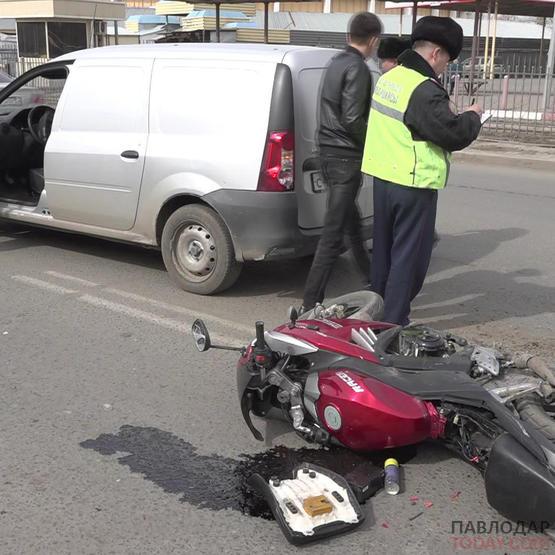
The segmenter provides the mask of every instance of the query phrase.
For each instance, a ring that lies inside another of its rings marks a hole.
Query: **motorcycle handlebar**
[[[258,348],[262,348],[265,344],[264,333],[264,322],[260,321],[257,321],[255,325],[256,329],[256,345]]]

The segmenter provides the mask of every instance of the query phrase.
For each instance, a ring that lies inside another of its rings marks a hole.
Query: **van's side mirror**
[[[199,319],[196,319],[192,326],[192,333],[197,349],[201,352],[205,352],[211,348],[211,341],[209,333],[207,328],[203,321]]]

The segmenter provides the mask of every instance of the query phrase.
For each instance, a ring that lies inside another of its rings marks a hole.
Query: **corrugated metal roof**
[[[269,29],[285,29],[299,31],[311,31],[341,33],[346,33],[352,14],[338,13],[332,13],[328,14],[320,13],[294,12],[269,12]],[[497,24],[497,36],[515,38],[541,38],[542,28],[539,24],[532,22],[509,21],[499,20]],[[384,34],[399,35],[400,25],[400,19],[398,15],[379,15],[384,25]],[[467,18],[457,18],[457,22],[463,27],[465,36],[471,37],[473,33],[473,19]],[[402,31],[406,34],[412,27],[412,15],[405,15],[403,19]],[[263,28],[264,17],[262,11],[258,11],[256,15],[252,20],[256,23],[257,28]]]
[[[206,17],[210,18],[212,17],[216,17],[216,10],[200,10],[191,12],[180,20],[184,20],[202,17]],[[249,20],[248,16],[247,16],[241,12],[222,10],[220,13],[221,20],[226,19]]]
[[[242,28],[237,30],[236,37],[237,42],[258,43],[264,43],[264,31],[261,29],[254,29]],[[268,39],[271,44],[289,44],[290,40],[289,31],[283,30],[270,30],[268,34]]]
[[[118,24],[118,35],[123,36],[134,36],[141,37],[151,35],[162,34],[165,30],[165,26],[161,25],[147,30],[138,31],[134,31],[124,27]],[[108,23],[107,28],[107,35],[115,35],[115,28],[113,23]]]
[[[328,31],[332,32],[339,31],[346,32],[347,27],[352,14],[338,13],[331,13],[327,14],[323,13],[295,12],[269,12],[269,27],[272,29],[284,29]],[[256,15],[252,20],[263,29],[264,21],[264,15],[263,11],[257,11]]]
[[[180,23],[180,18],[175,16],[149,15],[142,14],[140,15],[132,15],[127,18],[126,22],[130,22],[137,23],[140,25],[149,24],[166,24],[166,17],[169,23],[178,24]]]
[[[223,28],[227,30],[240,29],[259,29],[259,28],[255,22],[251,21],[240,21],[236,22],[230,22],[223,26]]]
[[[202,10],[200,11],[192,12],[187,16],[182,19],[182,24],[181,29],[184,31],[209,30],[216,30],[216,21],[215,10]],[[248,21],[248,17],[240,12],[235,12],[223,11],[220,15],[220,28],[224,27],[229,23],[243,20]]]
[[[214,9],[214,4],[205,3],[187,2],[179,0],[160,0],[155,5],[156,14],[161,15],[184,15],[196,10],[197,11],[203,9]],[[256,12],[256,4],[252,3],[241,3],[233,4],[225,3],[221,5],[221,10],[238,11],[250,16],[253,16]]]

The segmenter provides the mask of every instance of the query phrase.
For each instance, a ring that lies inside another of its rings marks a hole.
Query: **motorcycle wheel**
[[[555,419],[552,417],[544,410],[541,399],[536,396],[529,395],[515,402],[516,408],[522,419],[530,423],[552,442],[555,442]]]

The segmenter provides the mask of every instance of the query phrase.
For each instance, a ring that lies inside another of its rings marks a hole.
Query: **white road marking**
[[[103,288],[103,291],[128,299],[144,303],[173,312],[186,315],[194,319],[201,318],[209,322],[222,325],[247,334],[252,334],[253,329],[252,326],[243,325],[236,322],[180,306],[161,301],[116,288]],[[100,287],[100,284],[78,277],[55,271],[46,271],[44,273],[55,278],[69,280],[86,287]]]
[[[415,318],[415,323],[422,324],[428,324],[426,325],[434,324],[441,321],[447,321],[449,320],[463,317],[468,316],[468,313],[452,313],[439,316],[431,317]]]
[[[176,305],[170,304],[122,290],[111,288],[106,288],[103,291],[117,295],[128,299],[146,303],[156,307],[182,314],[184,314],[193,318],[201,318],[208,321],[228,327],[230,327],[237,331],[252,335],[255,326],[250,327],[239,323],[201,312]]]
[[[424,310],[438,308],[449,307],[453,305],[460,305],[466,302],[471,301],[481,296],[483,296],[477,293],[475,294],[470,294],[450,299],[444,301],[440,301],[421,305],[417,303],[413,308],[420,310]]]
[[[166,303],[117,289],[105,288],[103,291],[134,300],[148,303],[157,307],[184,314],[190,317],[190,322],[169,318],[150,312],[134,308],[130,306],[87,294],[79,296],[78,300],[94,306],[103,308],[121,314],[148,322],[177,332],[181,334],[190,335],[192,318],[203,317],[207,322],[233,329],[238,335],[213,334],[214,340],[218,343],[232,345],[243,342],[239,337],[244,334],[248,336],[252,336],[252,329],[238,323]],[[15,275],[11,278],[22,283],[59,294],[65,295],[83,293],[77,290],[71,289],[25,275]],[[46,274],[55,277],[72,280],[88,287],[96,287],[100,284],[72,276],[49,270]]]
[[[60,294],[73,294],[78,293],[78,291],[70,289],[37,279],[28,276],[20,275],[11,276],[14,280],[46,290]]]
[[[189,336],[191,332],[191,324],[169,318],[159,316],[153,313],[133,308],[126,305],[110,301],[91,295],[84,295],[77,298],[81,301],[91,305],[102,308],[137,319],[139,319]],[[212,336],[216,341],[226,344],[237,344],[238,338],[222,335],[216,333]]]
[[[44,273],[50,276],[61,279],[72,281],[83,286],[90,287],[96,287],[100,286],[97,283],[87,280],[66,274],[54,271],[46,271]]]

